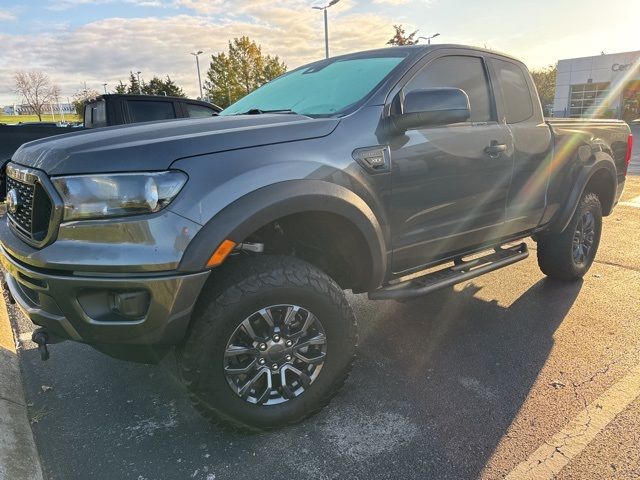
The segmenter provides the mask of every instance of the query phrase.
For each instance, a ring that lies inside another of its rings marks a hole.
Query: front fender
[[[551,228],[548,230],[552,233],[561,233],[567,228],[575,212],[588,184],[596,174],[601,175],[600,172],[607,172],[603,176],[610,184],[608,185],[615,196],[617,188],[617,172],[615,164],[612,158],[606,151],[595,152],[590,163],[581,165],[578,170],[574,184],[566,198],[564,205],[559,211],[555,218],[551,223]],[[603,211],[606,216],[611,211]]]
[[[387,257],[383,230],[376,216],[364,200],[353,192],[339,185],[320,180],[305,179],[280,182],[259,189],[240,198],[224,208],[205,224],[192,240],[185,251],[177,270],[188,272],[202,271],[214,250],[227,238],[238,243],[260,228],[282,217],[297,213],[310,212],[323,212],[336,214],[351,222],[362,234],[369,252],[371,264],[371,288],[375,288],[382,283],[386,271]]]

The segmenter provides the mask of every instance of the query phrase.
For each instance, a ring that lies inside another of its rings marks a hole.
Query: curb
[[[42,480],[43,476],[39,458],[29,420],[13,333],[6,306],[4,295],[0,295],[0,480]]]

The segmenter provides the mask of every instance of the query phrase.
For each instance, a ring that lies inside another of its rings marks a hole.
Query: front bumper
[[[209,275],[208,271],[188,275],[152,274],[92,276],[66,271],[52,271],[31,267],[12,257],[4,248],[0,248],[0,260],[5,271],[5,279],[11,294],[18,305],[32,321],[57,337],[91,344],[98,349],[119,357],[128,356],[117,353],[152,346],[165,346],[177,344],[184,338],[195,303],[203,286]],[[141,314],[132,319],[113,310],[113,295],[130,294],[139,295],[142,300]]]

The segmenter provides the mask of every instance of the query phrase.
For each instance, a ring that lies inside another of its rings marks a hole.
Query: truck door
[[[413,90],[437,87],[461,88],[469,96],[471,111],[470,121],[442,127],[429,127],[411,130],[393,137],[390,142],[393,190],[391,204],[391,222],[393,249],[393,268],[395,273],[415,270],[433,261],[464,251],[502,236],[506,213],[506,204],[513,165],[511,135],[506,125],[498,123],[495,103],[485,62],[480,56],[455,54],[441,55],[426,64],[403,88],[405,94]]]
[[[501,123],[507,124],[511,132],[514,143],[514,172],[508,195],[506,224],[504,229],[510,234],[516,234],[534,229],[540,222],[546,206],[546,196],[550,171],[549,167],[553,151],[553,142],[550,129],[544,120],[542,111],[535,87],[524,65],[507,59],[494,57],[489,59],[490,70],[496,86],[498,110]]]

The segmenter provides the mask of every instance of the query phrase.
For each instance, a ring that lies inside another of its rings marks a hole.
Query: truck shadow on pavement
[[[369,302],[364,295],[350,297],[360,324],[360,356],[344,389],[326,410],[301,424],[271,434],[247,435],[227,432],[207,423],[192,409],[173,370],[165,365],[155,366],[134,365],[111,359],[81,345],[66,343],[54,346],[50,362],[40,363],[36,350],[24,350],[21,355],[28,399],[34,411],[46,412],[32,425],[45,470],[52,478],[79,479],[134,479],[313,478],[370,478],[476,479],[523,404],[554,346],[553,334],[578,296],[582,283],[566,284],[545,279],[536,283],[507,307],[476,297],[481,288],[471,283],[461,289],[444,291],[407,303]],[[42,385],[52,385],[52,391],[42,391]]]
[[[486,301],[475,296],[482,289],[471,282],[459,291],[445,291],[393,308],[393,316],[364,327],[363,357],[357,376],[374,366],[380,357],[387,360],[386,371],[394,372],[393,379],[387,384],[380,402],[384,405],[396,405],[416,426],[415,435],[421,450],[407,455],[402,465],[415,465],[416,460],[425,464],[422,476],[416,471],[411,478],[477,478],[501,439],[518,413],[544,365],[554,344],[553,335],[569,311],[580,291],[583,282],[570,284],[544,279],[536,283],[506,308],[495,300]]]

